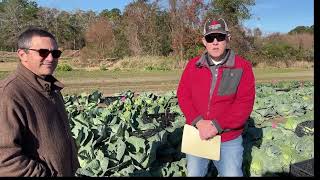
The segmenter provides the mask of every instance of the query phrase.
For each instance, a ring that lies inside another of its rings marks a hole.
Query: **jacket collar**
[[[225,58],[224,56],[220,65],[224,67],[228,67],[230,68],[235,66],[235,55],[234,51],[230,49],[226,49]],[[213,64],[210,59],[208,54],[207,49],[201,56],[197,62],[196,61],[196,66],[200,68],[201,67],[208,67],[208,69],[210,65],[212,66]]]
[[[17,67],[16,74],[17,72],[18,76],[22,77],[26,83],[40,91],[50,92],[51,91],[59,91],[64,88],[64,85],[51,75],[49,75],[44,78],[41,77],[35,74],[31,71],[22,65],[22,63],[19,63]]]

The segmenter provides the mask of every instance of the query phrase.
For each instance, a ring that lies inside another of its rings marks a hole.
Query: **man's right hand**
[[[218,131],[215,126],[212,125],[211,120],[201,120],[196,123],[196,127],[198,128],[200,137],[203,140],[207,140],[213,137],[218,134]]]

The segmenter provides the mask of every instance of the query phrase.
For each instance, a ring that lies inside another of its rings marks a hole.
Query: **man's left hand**
[[[196,123],[196,127],[198,128],[200,137],[203,140],[207,140],[213,137],[218,134],[218,132],[217,128],[213,125],[212,126],[211,120],[201,120]]]

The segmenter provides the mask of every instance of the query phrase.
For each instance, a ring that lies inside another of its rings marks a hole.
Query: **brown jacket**
[[[20,63],[16,71],[0,82],[0,176],[74,176],[79,164],[77,157],[77,152],[74,140],[71,134],[70,127],[62,96],[60,91],[64,86],[52,76],[48,76],[46,80],[42,79],[31,72]]]

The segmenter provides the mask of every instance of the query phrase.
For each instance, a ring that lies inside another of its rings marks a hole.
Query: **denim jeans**
[[[241,134],[240,136],[233,140],[221,143],[220,157],[220,161],[211,160],[191,155],[188,154],[186,155],[187,159],[187,175],[188,177],[199,176],[204,176],[207,174],[209,162],[212,161],[218,171],[218,176],[220,177],[233,176],[239,176],[239,177],[243,176],[242,168],[243,154],[243,149],[244,149],[242,144],[243,140]]]

